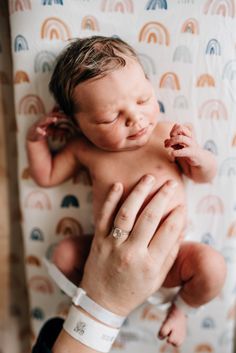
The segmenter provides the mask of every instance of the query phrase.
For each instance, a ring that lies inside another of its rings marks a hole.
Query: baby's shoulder
[[[164,136],[169,135],[170,132],[175,123],[171,121],[160,121],[162,122],[158,122],[155,128],[155,133],[156,133],[162,136],[162,135]]]

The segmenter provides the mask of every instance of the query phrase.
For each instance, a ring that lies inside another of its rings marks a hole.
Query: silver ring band
[[[126,231],[123,230],[118,227],[116,227],[114,226],[111,232],[112,237],[116,239],[119,239],[123,237],[124,236],[128,236],[130,232]]]

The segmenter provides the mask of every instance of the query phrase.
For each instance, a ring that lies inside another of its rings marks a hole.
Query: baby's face
[[[145,144],[148,140],[157,122],[157,116],[159,112],[159,107],[152,86],[146,77],[139,63],[133,59],[128,58],[126,66],[109,73],[104,77],[83,82],[76,87],[74,94],[76,103],[78,101],[79,111],[75,114],[75,118],[78,123],[83,134],[95,145],[99,148],[109,151],[117,151],[137,149]]]

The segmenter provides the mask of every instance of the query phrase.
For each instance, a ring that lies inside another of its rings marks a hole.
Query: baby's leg
[[[224,283],[226,272],[226,265],[223,257],[212,248],[204,244],[192,242],[184,242],[181,246],[178,256],[163,285],[164,287],[181,286],[179,294],[186,304],[194,308],[196,308],[208,302],[218,295]],[[186,332],[186,317],[182,310],[173,304],[172,305],[169,312],[159,331],[159,337],[164,338],[168,337],[167,341],[174,345],[180,345],[184,340]]]
[[[78,285],[82,277],[83,273],[84,265],[90,250],[90,248],[92,241],[92,236],[87,236],[69,237],[64,239],[56,246],[52,257],[52,261],[63,274],[71,281],[75,284]]]

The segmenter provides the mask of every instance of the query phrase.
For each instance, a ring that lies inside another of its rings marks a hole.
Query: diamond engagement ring
[[[111,234],[115,239],[119,239],[123,237],[124,236],[130,235],[129,234],[129,232],[127,231],[125,231],[117,227],[113,227]]]

